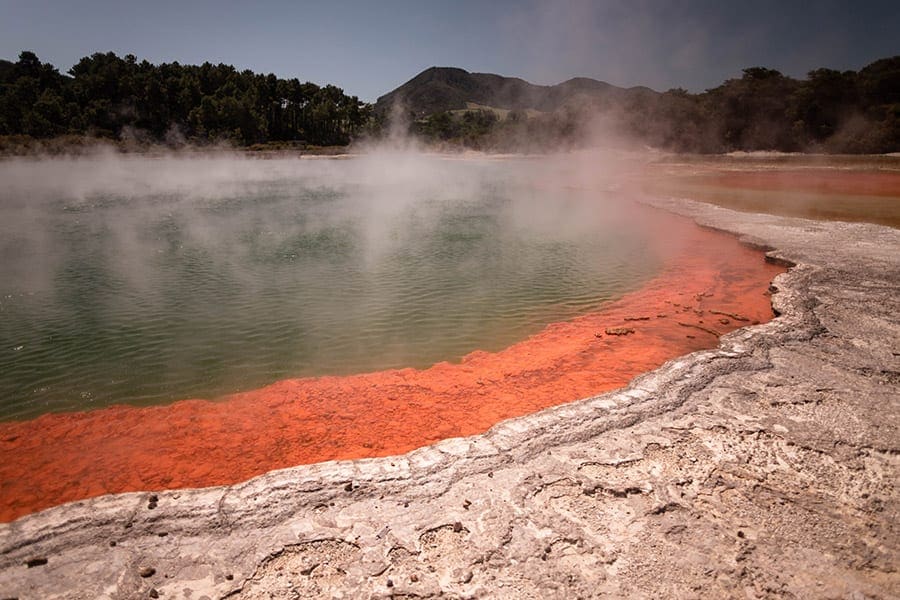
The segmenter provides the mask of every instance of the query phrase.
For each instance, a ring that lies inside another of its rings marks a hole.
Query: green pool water
[[[90,409],[119,403],[147,405],[194,397],[212,398],[290,377],[351,373],[456,360],[475,349],[498,350],[539,330],[546,324],[584,313],[637,287],[657,271],[660,260],[615,193],[550,184],[534,160],[456,160],[401,154],[336,160],[255,160],[238,157],[102,157],[48,160],[5,160],[0,168],[0,419],[22,419],[53,411]]]

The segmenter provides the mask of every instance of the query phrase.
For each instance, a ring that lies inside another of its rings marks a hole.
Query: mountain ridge
[[[586,77],[574,77],[554,85],[538,85],[518,77],[509,77],[491,73],[471,72],[458,67],[443,67],[433,66],[424,70],[403,84],[381,96],[375,102],[375,114],[387,115],[397,103],[415,118],[422,118],[441,112],[466,109],[470,103],[508,110],[537,110],[543,112],[552,112],[574,102],[580,95],[599,102],[605,99],[625,100],[634,95],[660,95],[655,90],[642,86],[623,88],[598,80]]]

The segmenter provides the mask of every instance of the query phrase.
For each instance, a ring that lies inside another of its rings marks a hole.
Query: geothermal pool
[[[2,249],[0,404],[0,523],[56,504],[116,492],[233,484],[274,469],[321,461],[399,454],[441,439],[481,433],[500,421],[611,390],[681,354],[717,345],[720,334],[772,318],[768,283],[782,270],[731,237],[634,203],[621,187],[623,168],[572,159],[455,160],[401,153],[340,160],[139,157],[0,162]]]
[[[0,397],[0,419],[24,419],[48,412],[91,409],[115,404],[152,405],[192,397],[212,398],[261,386],[288,377],[358,373],[398,367],[426,367],[443,360],[456,360],[476,349],[497,351],[551,323],[582,314],[637,287],[660,268],[660,250],[612,193],[531,185],[530,161],[462,161],[402,154],[341,160],[107,157],[81,160],[9,161],[0,164]]]

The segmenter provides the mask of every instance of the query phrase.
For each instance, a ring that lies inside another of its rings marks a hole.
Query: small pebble
[[[468,510],[471,505],[471,503],[467,498],[463,503],[463,508],[466,510]]]
[[[155,588],[151,588],[149,595],[150,598],[159,598],[159,593]]]
[[[225,575],[225,579],[229,581],[233,580],[234,578],[233,574],[230,573]]]
[[[151,567],[144,567],[139,570],[139,575],[143,578],[147,578],[152,576],[156,573],[155,568]]]
[[[391,578],[388,578],[386,584],[388,588],[392,588],[394,585],[394,584]]]
[[[461,532],[463,528],[461,523],[459,522],[454,522],[452,526],[453,533],[457,533]]]
[[[609,327],[604,330],[607,335],[622,336],[634,333],[635,332],[634,328],[626,327]]]
[[[409,580],[410,578],[410,582],[414,582],[412,583],[418,582],[419,579],[417,575],[415,574],[411,574]]]
[[[117,542],[115,540],[111,540],[109,543],[110,548],[111,547],[115,547],[117,546]]]

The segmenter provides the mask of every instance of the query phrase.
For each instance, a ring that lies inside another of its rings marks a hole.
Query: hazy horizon
[[[6,18],[0,23],[0,58],[15,60],[21,50],[30,50],[65,73],[83,56],[110,51],[156,63],[177,61],[184,64],[218,63],[323,84],[332,83],[370,103],[430,66],[448,66],[521,78],[539,85],[552,85],[574,77],[590,77],[623,87],[646,86],[660,91],[679,86],[698,93],[739,75],[744,67],[765,66],[799,79],[816,67],[857,70],[876,59],[899,54],[900,4],[878,0],[856,4],[830,0],[810,6],[800,2],[760,2],[749,5],[696,0],[671,3],[578,0],[552,4],[503,0],[487,5],[469,1],[420,4],[402,0],[375,4],[353,2],[336,5],[305,5],[272,0],[250,6],[212,2],[139,4],[92,0],[74,5],[53,0],[30,2],[8,1],[0,3]]]

